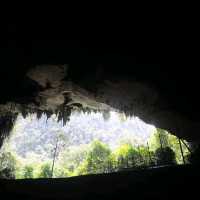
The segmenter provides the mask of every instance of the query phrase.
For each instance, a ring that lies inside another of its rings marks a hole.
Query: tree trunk
[[[55,161],[57,151],[58,143],[58,139],[57,137],[56,145],[54,153],[52,167],[51,174],[51,178],[53,178],[53,174]]]
[[[159,131],[159,137],[161,148],[161,150],[163,150],[163,146],[161,136],[160,132]]]
[[[183,143],[190,153],[192,153],[191,149],[189,147],[184,141],[185,140],[181,140],[182,144]]]
[[[179,138],[179,143],[182,157],[183,161],[184,165],[185,163],[185,159],[183,154],[182,143],[181,145],[181,140]]]
[[[149,145],[147,141],[147,144],[148,152],[149,156],[150,164],[152,164],[151,154],[149,149]]]

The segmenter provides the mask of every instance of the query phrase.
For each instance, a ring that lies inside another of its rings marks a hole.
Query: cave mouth
[[[37,114],[28,114],[25,118],[19,113],[9,137],[5,140],[0,152],[0,174],[1,178],[16,179],[43,178],[63,178],[91,174],[111,173],[126,170],[139,169],[178,164],[186,164],[189,153],[187,142],[182,140],[164,130],[156,128],[154,125],[147,124],[137,117],[127,117],[125,114],[116,112],[93,112],[87,113],[80,111],[73,111],[69,121],[65,124],[62,120],[58,120],[58,116],[54,114],[49,118],[44,114],[38,119]]]

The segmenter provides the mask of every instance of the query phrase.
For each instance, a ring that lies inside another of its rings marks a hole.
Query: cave
[[[39,119],[37,114],[30,114],[24,118],[20,113],[18,116],[12,130],[9,135],[4,141],[0,153],[0,177],[8,180],[15,179],[27,179],[64,178],[77,177],[85,175],[106,174],[117,173],[122,171],[157,168],[172,165],[181,165],[189,163],[190,150],[189,145],[186,141],[180,139],[164,130],[156,128],[155,126],[145,123],[137,117],[126,117],[125,114],[114,112],[105,113],[95,112],[85,113],[82,111],[73,111],[70,116],[69,120],[64,125],[64,121],[58,121],[58,115],[53,115],[47,119],[47,115],[42,114]]]
[[[48,120],[55,114],[64,126],[69,121],[71,114],[75,111],[90,113],[91,112],[102,112],[106,118],[109,112],[119,112],[128,117],[136,116],[147,123],[168,131],[182,140],[186,140],[190,145],[191,152],[198,152],[200,139],[199,132],[200,125],[199,112],[199,99],[198,95],[199,83],[198,72],[191,62],[183,61],[183,62],[168,58],[161,60],[159,56],[135,56],[130,47],[119,42],[117,48],[110,44],[86,40],[75,41],[69,40],[18,40],[8,40],[7,49],[2,52],[2,56],[0,72],[0,89],[1,93],[0,104],[0,146],[2,146],[12,129],[19,114],[25,117],[34,113],[39,119],[44,113]],[[198,169],[198,154],[197,161],[193,164],[178,166],[168,166],[160,168],[126,171],[112,174],[88,175],[88,176],[57,179],[0,180],[0,197],[7,199],[106,199],[136,197],[143,199],[157,199],[190,198],[194,195],[198,195],[198,181],[200,177]],[[10,28],[10,32],[18,33],[15,28]]]

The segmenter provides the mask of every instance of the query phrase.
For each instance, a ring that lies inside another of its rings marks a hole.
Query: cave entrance
[[[58,123],[58,117],[54,114],[49,118],[44,114],[38,119],[36,114],[30,114],[24,119],[22,115],[18,115],[17,119],[9,137],[5,140],[0,152],[0,177],[7,178],[25,179],[28,178],[60,178],[92,174],[111,173],[120,171],[137,169],[161,166],[187,163],[187,157],[189,153],[186,141],[182,141],[164,130],[158,129],[154,126],[145,123],[137,117],[126,117],[124,113],[110,112],[103,113],[95,112],[85,113],[81,111],[72,113],[68,122],[64,125],[61,119]]]

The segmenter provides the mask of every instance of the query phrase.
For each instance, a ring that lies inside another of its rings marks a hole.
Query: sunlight
[[[152,125],[147,124],[137,117],[127,117],[122,113],[112,112],[105,118],[104,114],[91,112],[90,114],[82,112],[73,112],[68,122],[63,127],[63,122],[59,121],[55,114],[48,118],[44,113],[39,120],[36,114],[30,114],[25,118],[19,115],[14,126],[9,138],[5,141],[0,153],[0,162],[2,162],[2,167],[6,163],[6,169],[10,168],[14,169],[13,174],[9,174],[10,178],[37,178],[42,177],[46,178],[59,177],[68,177],[89,174],[116,172],[125,168],[130,168],[134,169],[138,167],[146,167],[168,163],[177,163],[181,164],[184,161],[180,152],[177,138],[164,130],[158,129]],[[160,153],[160,149],[170,155],[169,160],[162,160],[162,156]],[[188,153],[186,147],[182,147],[186,156]],[[159,138],[162,137],[162,146]]]
[[[37,149],[42,144],[37,140],[41,141],[46,138],[46,139],[42,145],[49,143],[48,139],[53,132],[62,131],[65,136],[68,137],[69,143],[67,146],[76,146],[82,144],[88,144],[94,140],[98,140],[103,142],[107,144],[113,149],[120,145],[121,142],[131,142],[131,144],[136,146],[141,145],[145,145],[150,135],[155,129],[155,127],[151,125],[145,123],[137,117],[133,117],[124,119],[120,118],[120,114],[115,112],[110,112],[110,118],[105,121],[101,113],[94,113],[88,114],[81,112],[75,112],[71,114],[70,121],[63,127],[62,122],[57,122],[57,118],[56,115],[52,115],[52,117],[47,120],[46,116],[44,115],[39,119],[37,119],[36,115],[30,115],[25,119],[20,115],[19,115],[11,135],[10,140],[11,148],[17,152],[19,152],[20,146],[24,146],[29,140],[29,147],[31,144],[30,138],[34,137],[32,142],[34,143],[38,141]],[[19,141],[19,137],[25,138]],[[23,154],[24,157],[26,155],[26,151]]]

